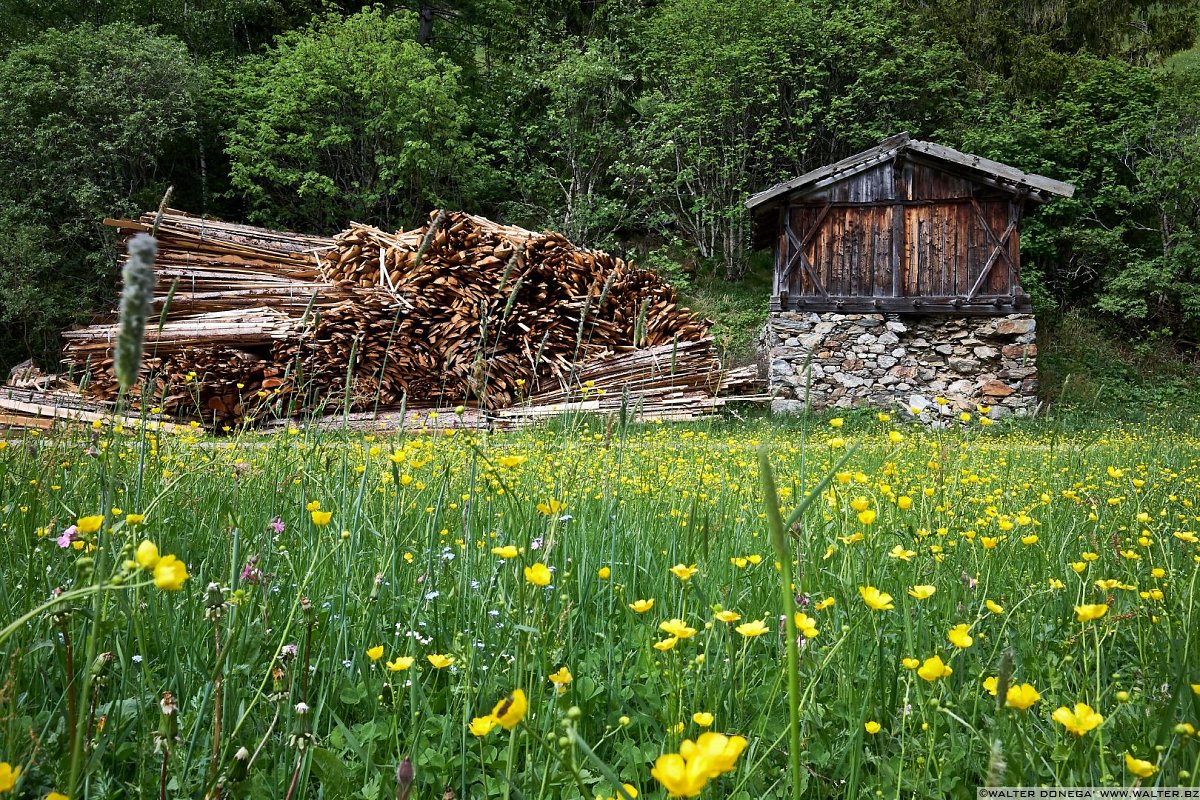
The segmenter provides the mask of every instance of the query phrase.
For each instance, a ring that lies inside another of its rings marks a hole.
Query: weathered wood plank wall
[[[1022,206],[1020,198],[911,157],[885,161],[867,170],[818,186],[791,201],[780,213],[780,232],[776,246],[775,295],[818,303],[853,298],[874,298],[895,309],[900,298],[956,299],[976,304],[1019,295],[1019,223]]]

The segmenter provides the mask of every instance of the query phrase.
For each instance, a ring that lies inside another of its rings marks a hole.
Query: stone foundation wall
[[[943,414],[975,409],[980,404],[994,407],[993,416],[1033,413],[1037,409],[1036,324],[1032,314],[1016,314],[1000,317],[971,317],[781,312],[771,313],[759,339],[769,365],[769,383],[775,411],[800,411],[806,388],[805,362],[812,353],[810,401],[814,408],[844,408],[861,405],[906,406],[911,394],[949,399]]]

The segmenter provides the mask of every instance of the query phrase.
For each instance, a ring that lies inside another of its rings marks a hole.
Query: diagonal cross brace
[[[1008,251],[1009,241],[1018,224],[1017,218],[1012,214],[1010,206],[1009,222],[1002,235],[997,237],[985,218],[977,201],[972,197],[971,202],[977,220],[987,237],[992,243],[993,249],[979,276],[974,283],[967,296],[968,300],[972,300],[983,286],[995,264],[1002,258],[1007,262],[1011,274],[1015,275],[1017,270]]]
[[[833,204],[827,203],[821,210],[812,226],[805,234],[802,239],[796,236],[791,227],[791,214],[788,214],[785,225],[787,239],[791,252],[780,279],[781,286],[785,288],[796,263],[799,262],[808,278],[823,297],[829,297],[828,293],[817,277],[814,269],[804,253],[805,249],[820,228]]]

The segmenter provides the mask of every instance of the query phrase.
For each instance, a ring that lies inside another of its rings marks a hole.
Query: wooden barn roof
[[[1073,185],[1039,175],[1027,173],[1011,166],[975,155],[965,153],[934,143],[913,139],[905,132],[888,138],[872,148],[778,184],[749,198],[746,204],[750,210],[760,210],[789,195],[829,185],[904,153],[910,153],[924,159],[942,163],[953,169],[964,170],[983,183],[1016,193],[1027,192],[1031,200],[1044,201],[1051,195],[1071,197],[1075,190]]]

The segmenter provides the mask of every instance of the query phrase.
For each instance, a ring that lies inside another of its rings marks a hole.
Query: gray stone
[[[779,415],[798,414],[805,413],[806,405],[802,400],[783,399],[773,399],[770,406],[772,414]]]
[[[980,365],[977,360],[966,358],[955,358],[948,361],[948,366],[955,371],[961,374],[965,374],[977,371]]]
[[[887,331],[895,333],[904,333],[909,330],[908,326],[899,321],[889,321],[885,323]]]
[[[895,365],[898,361],[897,357],[882,355],[877,359],[877,363],[880,368],[888,369]]]
[[[973,352],[976,357],[980,359],[992,359],[998,357],[1000,354],[998,350],[992,347],[985,346],[974,347]]]
[[[995,329],[997,334],[1006,336],[1013,335],[1027,334],[1035,331],[1035,320],[1030,316],[1021,316],[1013,315],[1000,320],[995,323]]]

